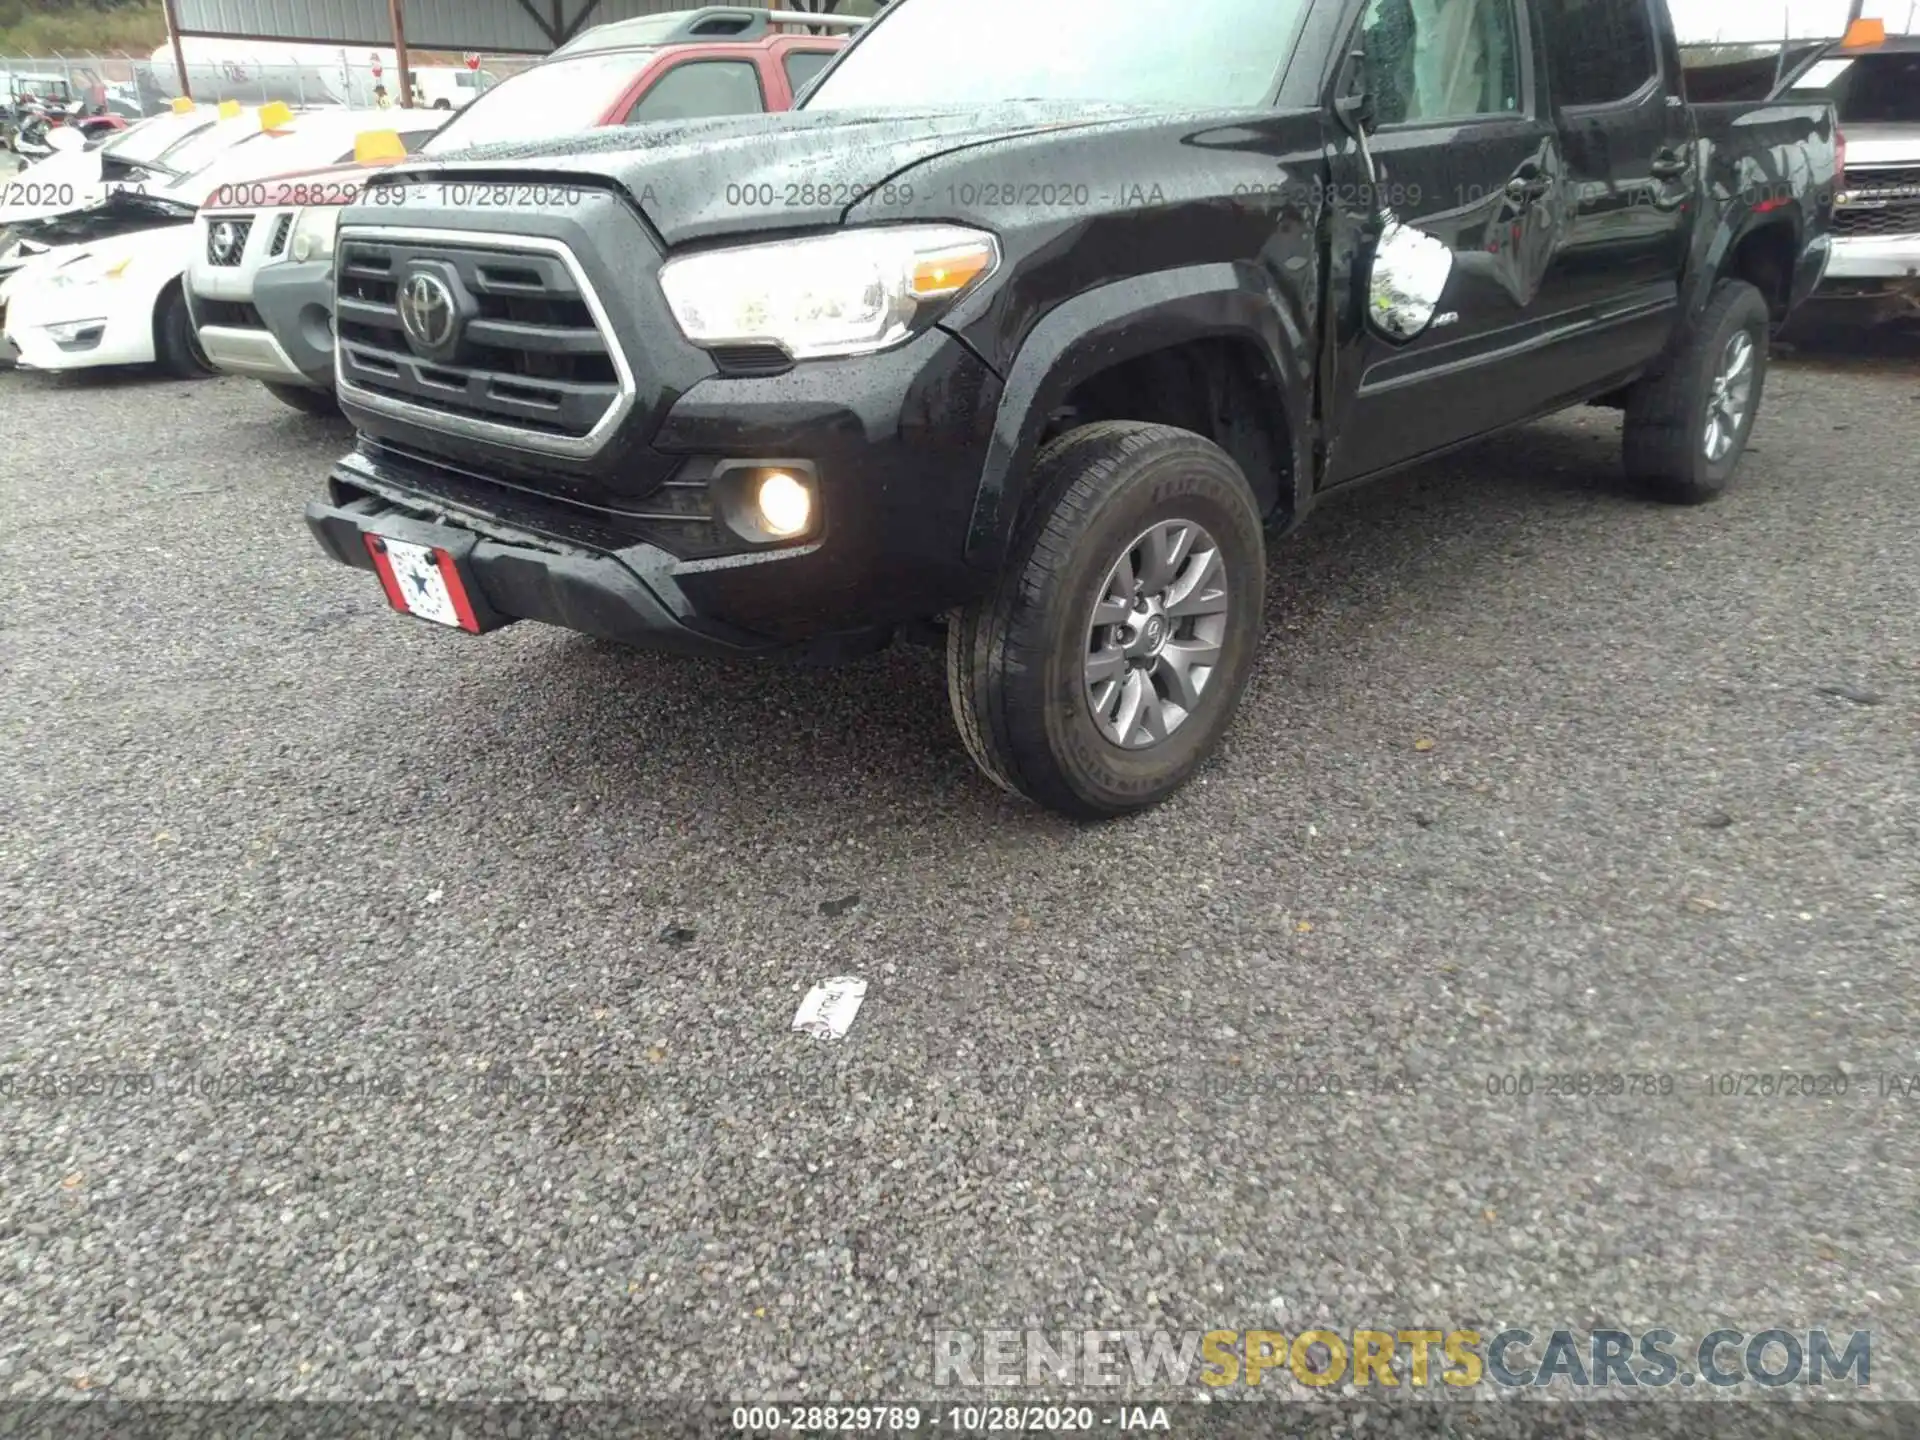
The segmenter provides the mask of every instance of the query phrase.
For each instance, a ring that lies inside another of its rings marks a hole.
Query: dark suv
[[[397,609],[476,633],[524,617],[647,647],[712,654],[838,656],[941,626],[958,729],[983,771],[1007,788],[1073,815],[1110,816],[1160,801],[1211,751],[1231,719],[1260,643],[1267,545],[1328,492],[1575,403],[1624,407],[1628,471],[1662,498],[1700,502],[1727,485],[1760,405],[1770,329],[1819,282],[1827,254],[1838,136],[1826,105],[1688,107],[1665,0],[1205,0],[1174,11],[1153,0],[897,0],[787,114],[658,125],[399,167],[371,184],[338,233],[338,392],[361,434],[307,517],[333,557],[376,572]]]

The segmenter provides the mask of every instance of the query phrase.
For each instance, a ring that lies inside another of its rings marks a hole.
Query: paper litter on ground
[[[795,1016],[792,1028],[819,1039],[839,1039],[846,1035],[860,1007],[867,989],[867,982],[862,978],[843,976],[828,979],[814,986],[803,999]]]

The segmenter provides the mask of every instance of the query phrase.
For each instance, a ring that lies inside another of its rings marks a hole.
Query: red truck
[[[630,22],[615,22],[591,29],[548,60],[491,88],[457,115],[428,147],[430,154],[500,142],[539,140],[602,126],[787,110],[798,91],[820,73],[847,41],[839,36],[769,33],[748,40],[721,35],[655,42],[636,37]]]

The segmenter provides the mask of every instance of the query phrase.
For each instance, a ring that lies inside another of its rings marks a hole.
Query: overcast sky
[[[1789,21],[1793,34],[1820,37],[1837,36],[1844,28],[1849,10],[1849,0],[1669,0],[1682,43],[1697,43],[1719,39],[1734,41],[1779,39]],[[1907,30],[1913,0],[1866,0],[1863,14],[1884,18],[1892,30]]]

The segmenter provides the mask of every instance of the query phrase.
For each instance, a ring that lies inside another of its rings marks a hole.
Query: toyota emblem
[[[399,315],[404,333],[413,347],[419,352],[436,352],[444,350],[454,338],[456,315],[453,293],[443,281],[432,273],[416,272],[405,280],[399,298]]]

